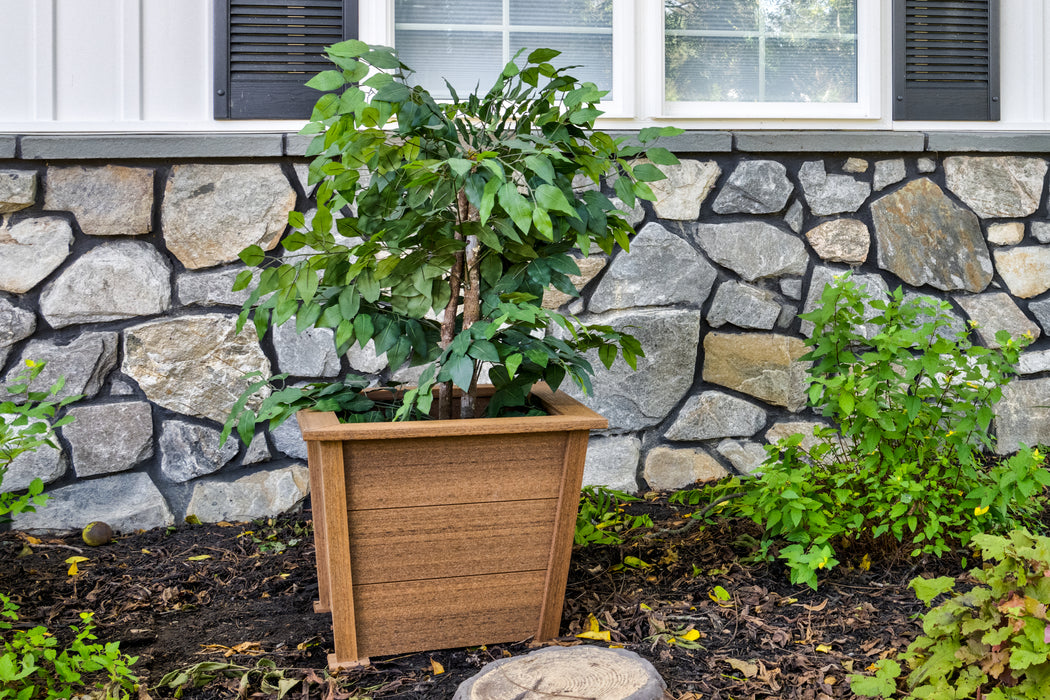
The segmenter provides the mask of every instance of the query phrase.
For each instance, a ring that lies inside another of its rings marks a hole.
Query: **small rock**
[[[823,161],[810,161],[803,164],[799,171],[799,180],[812,213],[817,216],[824,216],[857,211],[871,193],[871,186],[847,175],[827,175]]]
[[[271,437],[277,450],[286,455],[295,459],[308,460],[307,446],[301,435],[297,422],[294,418],[290,418],[271,431]]]
[[[970,156],[954,156],[945,159],[944,164],[947,187],[982,218],[1008,218],[1029,216],[1036,211],[1041,199],[1044,179],[1048,168],[1047,161],[1040,158],[1013,156],[976,157]]]
[[[0,169],[0,214],[5,214],[20,210],[31,206],[35,203],[37,186],[37,176],[35,171]]]
[[[767,414],[765,410],[745,400],[717,391],[707,391],[689,398],[665,436],[669,440],[697,441],[715,438],[736,437],[748,437],[753,435],[765,425]]]
[[[178,274],[176,281],[177,296],[183,306],[205,306],[220,305],[241,307],[250,295],[250,288],[235,292],[231,291],[237,275],[246,268],[237,266],[205,271],[189,271]],[[253,272],[253,280],[258,281],[258,271]]]
[[[776,423],[765,432],[764,438],[768,444],[777,444],[780,440],[788,438],[795,434],[801,434],[803,437],[800,443],[801,448],[808,451],[821,442],[813,434],[815,429],[828,427],[825,424],[811,421],[784,421]]]
[[[107,544],[112,540],[113,536],[112,528],[104,522],[100,521],[94,521],[83,528],[81,535],[83,542],[89,546],[95,547]]]
[[[273,331],[273,341],[279,371],[295,376],[315,378],[337,376],[341,369],[339,356],[336,352],[333,329],[327,328],[308,328],[297,334],[295,320],[291,319]]]
[[[617,209],[624,213],[627,221],[631,226],[636,228],[645,218],[645,211],[638,200],[633,208],[628,208],[626,204],[616,197],[611,197],[610,200]]]
[[[1037,221],[1032,223],[1032,233],[1038,242],[1046,244],[1046,243],[1050,243],[1050,222],[1041,222]]]
[[[1031,313],[1036,317],[1036,319],[1046,333],[1050,334],[1050,299],[1038,301],[1029,303],[1028,308]]]
[[[177,419],[169,419],[162,422],[159,443],[161,471],[165,478],[171,482],[180,483],[215,472],[234,458],[238,451],[238,443],[235,437],[231,437],[224,445],[220,445],[220,431],[212,428]]]
[[[655,213],[659,218],[677,220],[695,220],[699,215],[701,205],[710,192],[721,173],[719,166],[713,161],[704,162],[688,159],[682,159],[680,164],[660,166],[667,179],[649,183],[656,197],[654,204]]]
[[[719,214],[745,213],[752,214],[764,214],[775,213],[783,210],[794,188],[787,176],[786,167],[779,162],[768,160],[754,160],[740,162],[721,189],[713,204],[713,210]]]
[[[374,340],[369,340],[363,348],[356,342],[352,344],[346,355],[350,368],[357,372],[367,374],[377,374],[387,367],[387,357],[385,353],[381,355],[375,354]],[[395,379],[395,381],[410,381],[406,379]],[[418,378],[418,374],[412,381],[414,383]]]
[[[804,212],[802,204],[799,200],[795,200],[789,208],[784,217],[784,220],[792,231],[799,233],[802,229],[804,222]]]
[[[195,482],[191,498],[187,508],[187,515],[195,515],[203,522],[242,522],[289,512],[297,508],[309,493],[309,470],[302,465],[296,464],[286,468],[256,472],[231,481],[214,478],[205,479]]]
[[[851,281],[861,286],[863,292],[871,298],[864,304],[863,318],[867,321],[880,314],[880,311],[871,306],[871,301],[879,300],[884,301],[888,300],[888,285],[881,276],[873,274],[855,274],[851,276]],[[815,266],[810,281],[810,286],[804,307],[804,312],[808,313],[818,308],[825,287],[845,273],[826,266]],[[871,338],[880,330],[873,325],[865,324],[857,330],[866,338]],[[810,321],[803,321],[800,329],[805,336],[810,337],[814,330],[814,324]]]
[[[1050,350],[1043,350],[1041,351],[1027,351],[1020,354],[1018,361],[1018,373],[1024,375],[1035,374],[1050,371]]]
[[[797,237],[763,221],[744,221],[724,224],[697,224],[693,231],[693,238],[713,261],[732,270],[749,282],[769,277],[804,275],[810,259],[805,244]]]
[[[33,312],[16,306],[7,295],[0,294],[0,368],[4,365],[12,346],[32,335],[36,327],[36,317]]]
[[[1000,455],[1010,454],[1020,449],[1021,443],[1030,447],[1050,444],[1050,403],[1047,399],[1050,395],[1050,378],[1016,380],[1003,388],[1002,398],[995,408],[996,415],[994,423],[997,440],[995,450]]]
[[[906,172],[905,164],[903,159],[886,160],[877,161],[875,166],[874,185],[874,189],[878,191],[905,178]]]
[[[992,224],[987,227],[987,242],[997,245],[1014,245],[1020,243],[1024,235],[1024,224],[1020,222],[1010,222],[999,224]]]
[[[697,482],[706,482],[718,480],[728,474],[724,467],[715,459],[701,449],[681,449],[665,447],[656,447],[647,455],[643,475],[650,488],[654,490],[669,490],[686,488]]]
[[[826,261],[862,264],[867,260],[870,243],[870,236],[868,228],[863,222],[853,219],[839,219],[823,223],[806,233],[806,237],[818,255]]]
[[[869,168],[869,164],[866,160],[854,157],[849,157],[843,166],[843,171],[847,173],[858,174],[866,172]]]
[[[1006,330],[1012,337],[1017,338],[1027,333],[1037,338],[1041,335],[1040,328],[1027,318],[1008,295],[1000,292],[976,295],[956,296],[955,300],[977,326],[977,333],[987,346],[993,348],[1001,347],[994,337],[999,330]]]
[[[802,294],[803,282],[801,278],[782,278],[780,281],[780,285],[781,293],[792,299],[799,300],[802,298]]]
[[[32,340],[22,350],[19,363],[5,377],[4,384],[10,384],[24,365],[25,359],[48,363],[33,384],[34,390],[44,390],[52,385],[61,377],[65,377],[65,384],[56,396],[61,399],[78,394],[84,394],[86,398],[91,398],[98,394],[109,373],[117,363],[118,334],[111,332],[94,332],[82,334],[63,344],[56,340]]]
[[[763,445],[753,442],[743,442],[727,439],[720,442],[716,448],[719,453],[728,460],[737,471],[744,474],[761,474],[761,468],[767,459],[768,455]]]
[[[29,291],[61,265],[68,256],[73,239],[72,229],[65,219],[49,216],[22,220],[14,224],[0,220],[0,290],[21,294]]]
[[[936,161],[929,158],[919,158],[917,161],[917,169],[919,173],[931,173],[936,171]]]
[[[96,236],[132,236],[150,233],[152,217],[154,173],[152,169],[108,165],[103,167],[52,167],[48,169],[44,209],[72,212],[84,234]]]
[[[79,478],[124,471],[132,468],[154,454],[151,405],[146,401],[128,402],[85,405],[74,405],[69,412],[74,418],[73,422],[62,429],[63,436],[70,442],[74,469]]]
[[[763,329],[768,330],[773,328],[781,313],[781,307],[771,292],[749,285],[733,281],[725,281],[718,287],[707,316],[708,324],[713,327],[720,327],[727,323],[743,328]]]
[[[784,335],[759,333],[727,334],[710,331],[704,339],[703,379],[749,395],[793,411],[800,411],[806,404],[807,363],[798,360],[807,350],[802,340]]]
[[[1037,296],[1050,289],[1050,247],[1032,246],[1025,246],[1006,249],[998,249],[993,252],[996,268],[1012,295],[1019,298],[1025,299]]]
[[[68,461],[65,453],[60,447],[52,447],[45,444],[40,446],[36,450],[21,453],[6,465],[7,469],[0,481],[0,493],[26,490],[34,479],[39,478],[46,484],[52,483],[65,475],[68,467]],[[19,433],[22,429],[11,426],[12,432]],[[4,418],[9,421],[15,417],[7,414]]]
[[[630,493],[636,493],[640,490],[637,478],[640,456],[641,441],[633,436],[594,437],[590,438],[584,470],[583,485],[601,486]]]

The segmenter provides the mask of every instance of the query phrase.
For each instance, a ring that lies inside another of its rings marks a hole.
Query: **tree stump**
[[[620,649],[581,645],[573,647],[547,647],[523,656],[497,660],[488,664],[477,674],[460,685],[453,700],[659,700],[664,697],[665,683],[650,663],[635,653]]]

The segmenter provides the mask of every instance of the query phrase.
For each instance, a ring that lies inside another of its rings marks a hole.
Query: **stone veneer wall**
[[[904,284],[907,292],[950,301],[960,329],[971,319],[981,342],[990,343],[998,329],[1037,336],[995,418],[1001,452],[1050,440],[1050,377],[1050,250],[1047,172],[1050,135],[863,132],[693,132],[668,141],[683,159],[655,189],[660,199],[629,212],[638,232],[629,254],[581,260],[581,299],[547,298],[589,319],[632,328],[648,352],[634,374],[621,364],[596,376],[596,396],[586,401],[611,419],[609,431],[592,437],[585,480],[629,490],[677,488],[734,472],[749,472],[764,459],[763,443],[810,426],[816,416],[804,407],[803,339],[810,330],[796,315],[812,308],[825,282],[849,268],[875,294]],[[337,357],[330,331],[312,330],[298,337],[290,325],[259,340],[250,327],[237,336],[232,326],[244,293],[231,293],[238,252],[250,243],[276,247],[290,209],[310,210],[302,137],[280,134],[157,136],[0,136],[0,375],[11,380],[26,358],[49,361],[46,380],[65,374],[67,392],[87,395],[70,409],[77,420],[62,430],[60,448],[18,458],[2,487],[17,490],[39,475],[54,498],[45,510],[18,519],[17,528],[73,528],[99,518],[124,531],[172,524],[193,513],[204,521],[251,519],[295,508],[307,494],[305,451],[293,421],[247,446],[218,443],[219,429],[248,372],[286,372],[305,380],[353,371],[385,379],[391,372],[368,348]]]

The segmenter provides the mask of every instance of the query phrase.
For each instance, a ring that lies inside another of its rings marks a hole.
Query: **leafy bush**
[[[821,308],[800,316],[816,325],[803,360],[811,360],[808,401],[839,427],[815,430],[816,445],[807,450],[799,433],[771,448],[760,478],[744,482],[745,495],[737,502],[740,511],[765,527],[765,547],[786,541],[778,550],[790,569],[792,582],[817,586],[817,571],[835,566],[842,549],[860,541],[873,547],[905,548],[912,555],[939,555],[968,542],[975,533],[1005,531],[1028,523],[1044,507],[1050,475],[1043,467],[1044,454],[1026,447],[1007,460],[991,461],[986,453],[995,445],[989,431],[994,406],[1014,373],[1018,354],[1031,339],[1012,340],[1004,331],[997,334],[999,350],[972,345],[964,331],[950,338],[947,304],[905,299],[899,288],[886,300],[872,300],[847,276],[824,289]],[[874,318],[864,319],[865,306],[875,311]]]
[[[70,698],[85,685],[84,674],[97,674],[106,679],[95,682],[92,686],[102,691],[101,698],[123,700],[137,689],[137,679],[129,668],[138,659],[120,653],[118,643],[99,644],[92,632],[92,613],[81,613],[82,626],[71,628],[75,636],[67,647],[59,649],[57,640],[43,625],[27,630],[13,630],[13,623],[18,621],[18,606],[0,592],[0,630],[4,635],[3,652],[0,656],[0,699],[28,700],[35,697],[56,698]]]
[[[32,391],[30,386],[47,364],[26,359],[26,367],[6,389],[7,399],[0,403],[0,486],[11,463],[21,454],[31,452],[44,445],[55,446],[52,440],[54,429],[73,421],[72,415],[54,421],[56,410],[82,397],[72,396],[56,401],[55,397],[65,384],[64,378],[59,378],[47,391]],[[0,493],[0,523],[11,521],[11,516],[24,512],[35,512],[35,507],[43,504],[47,499],[42,493],[44,484],[40,479],[34,479],[25,494]]]
[[[925,614],[923,621],[924,634],[911,643],[902,657],[909,667],[906,698],[983,698],[988,700],[1039,699],[1050,697],[1050,623],[1047,616],[1047,603],[1050,599],[1050,539],[1019,528],[1007,536],[975,535],[971,541],[986,563],[970,573],[981,584],[964,593],[958,593]],[[857,695],[892,697],[902,670],[898,662],[888,658],[876,664],[875,676],[851,676],[851,688]],[[910,585],[928,607],[935,597],[954,590],[954,579],[943,577],[930,580],[915,578]]]
[[[624,492],[599,486],[587,486],[582,491],[574,539],[574,544],[578,546],[587,546],[591,544],[619,545],[623,543],[623,537],[628,531],[643,527],[652,527],[653,523],[649,515],[631,516],[624,512],[623,504],[642,500]]]

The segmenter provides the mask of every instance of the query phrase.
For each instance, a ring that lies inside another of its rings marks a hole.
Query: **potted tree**
[[[226,425],[250,441],[258,422],[276,425],[296,412],[309,453],[320,597],[316,609],[333,613],[336,666],[352,664],[374,655],[557,635],[589,430],[606,427],[606,420],[557,390],[567,376],[589,391],[592,368],[584,354],[593,350],[607,367],[620,355],[633,367],[642,351],[634,337],[607,326],[589,325],[541,306],[546,287],[578,295],[568,275],[579,273],[573,252],[628,246],[633,229],[600,186],[614,177],[614,195],[628,207],[654,196],[646,182],[664,178],[657,165],[678,162],[667,149],[643,146],[675,128],[644,129],[636,147],[592,129],[603,92],[549,63],[559,52],[542,48],[507,64],[491,89],[442,102],[408,80],[409,71],[391,49],[349,40],[326,49],[337,69],[324,71],[306,83],[323,92],[303,133],[313,134],[309,182],[316,185],[316,213],[309,224],[295,212],[279,258],[253,245],[240,255],[245,264],[262,268],[239,320],[252,319],[260,334],[295,317],[296,328],[331,327],[340,353],[371,341],[394,369],[405,363],[422,367],[417,387],[367,390],[367,382],[352,377],[328,384],[281,386],[268,379],[250,387]],[[247,398],[269,382],[272,391],[260,404]],[[234,289],[248,289],[254,273],[244,271]],[[478,385],[485,368],[490,384]]]

